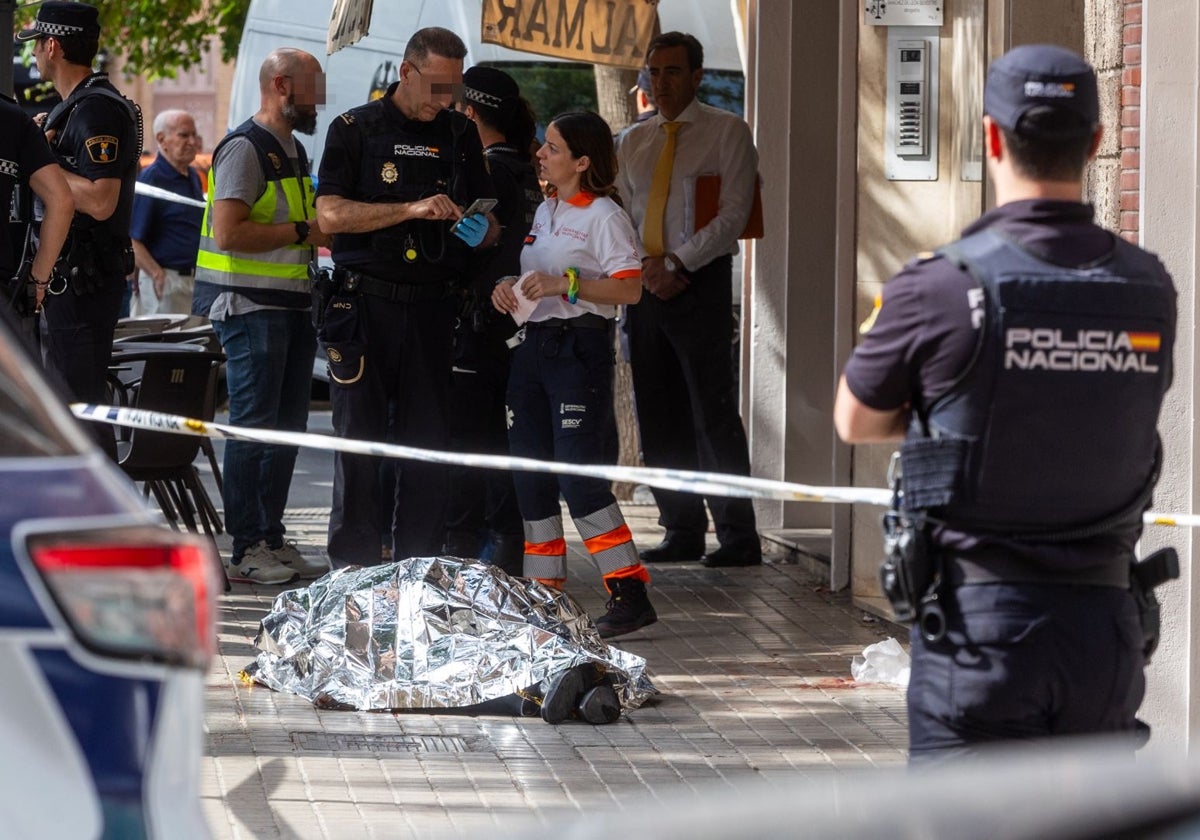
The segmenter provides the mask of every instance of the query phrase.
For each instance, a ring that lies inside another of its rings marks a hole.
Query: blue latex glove
[[[484,239],[489,226],[486,215],[478,213],[473,215],[463,217],[453,228],[453,233],[472,248],[477,247]]]

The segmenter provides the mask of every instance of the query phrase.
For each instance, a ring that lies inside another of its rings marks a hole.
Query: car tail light
[[[103,655],[201,667],[206,667],[215,649],[214,611],[215,603],[215,550],[209,541],[148,526],[33,535],[28,538],[28,552],[53,598],[82,645]]]

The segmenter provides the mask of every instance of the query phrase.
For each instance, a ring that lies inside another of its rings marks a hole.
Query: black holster
[[[945,635],[945,617],[939,602],[939,592],[942,580],[940,563],[935,552],[930,549],[925,521],[893,509],[885,513],[883,519],[885,558],[880,570],[880,584],[899,622],[917,622],[926,641],[937,642]]]
[[[314,328],[320,335],[325,323],[326,310],[337,289],[337,285],[334,280],[332,271],[319,265],[317,261],[313,259],[308,266],[308,274],[310,281],[310,290],[312,299],[311,316]]]
[[[1153,590],[1159,585],[1179,577],[1180,569],[1176,550],[1172,547],[1167,547],[1154,553],[1142,561],[1132,563],[1130,570],[1130,589],[1137,605],[1143,632],[1143,654],[1147,664],[1158,643],[1161,626],[1161,609]]]

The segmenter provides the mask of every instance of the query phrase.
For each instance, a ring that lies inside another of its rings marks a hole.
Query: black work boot
[[[615,578],[605,582],[609,585],[611,597],[607,603],[607,613],[596,620],[595,624],[600,636],[606,639],[626,634],[656,622],[657,615],[647,596],[646,585],[640,580]]]
[[[580,719],[594,725],[603,725],[613,723],[619,719],[621,712],[621,705],[609,678],[605,676],[600,683],[587,690],[579,701],[576,711],[576,716]]]

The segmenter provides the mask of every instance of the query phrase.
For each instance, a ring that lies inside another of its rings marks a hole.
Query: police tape
[[[341,438],[321,434],[247,428],[139,409],[73,403],[70,408],[78,418],[135,429],[303,447],[354,454],[397,458],[444,464],[504,470],[516,470],[563,475],[578,475],[613,481],[644,484],[663,489],[727,497],[771,499],[790,501],[859,503],[887,505],[891,497],[890,491],[870,488],[840,488],[822,487],[741,476],[670,469],[560,463],[512,456],[448,452],[401,445]]]
[[[571,464],[511,456],[439,451],[402,445],[342,438],[322,434],[248,428],[133,408],[73,403],[70,407],[76,417],[132,429],[310,448],[321,450],[489,469],[515,470],[562,475],[577,475],[617,482],[643,484],[657,488],[712,496],[806,502],[864,504],[884,507],[891,503],[892,491],[882,488],[818,486],[728,474],[657,468],[604,465]],[[1143,515],[1143,524],[1170,527],[1200,527],[1200,515],[1148,512]]]
[[[138,181],[135,185],[135,192],[144,196],[201,208],[206,208],[206,201],[192,198],[188,196],[183,196],[173,192]]]

